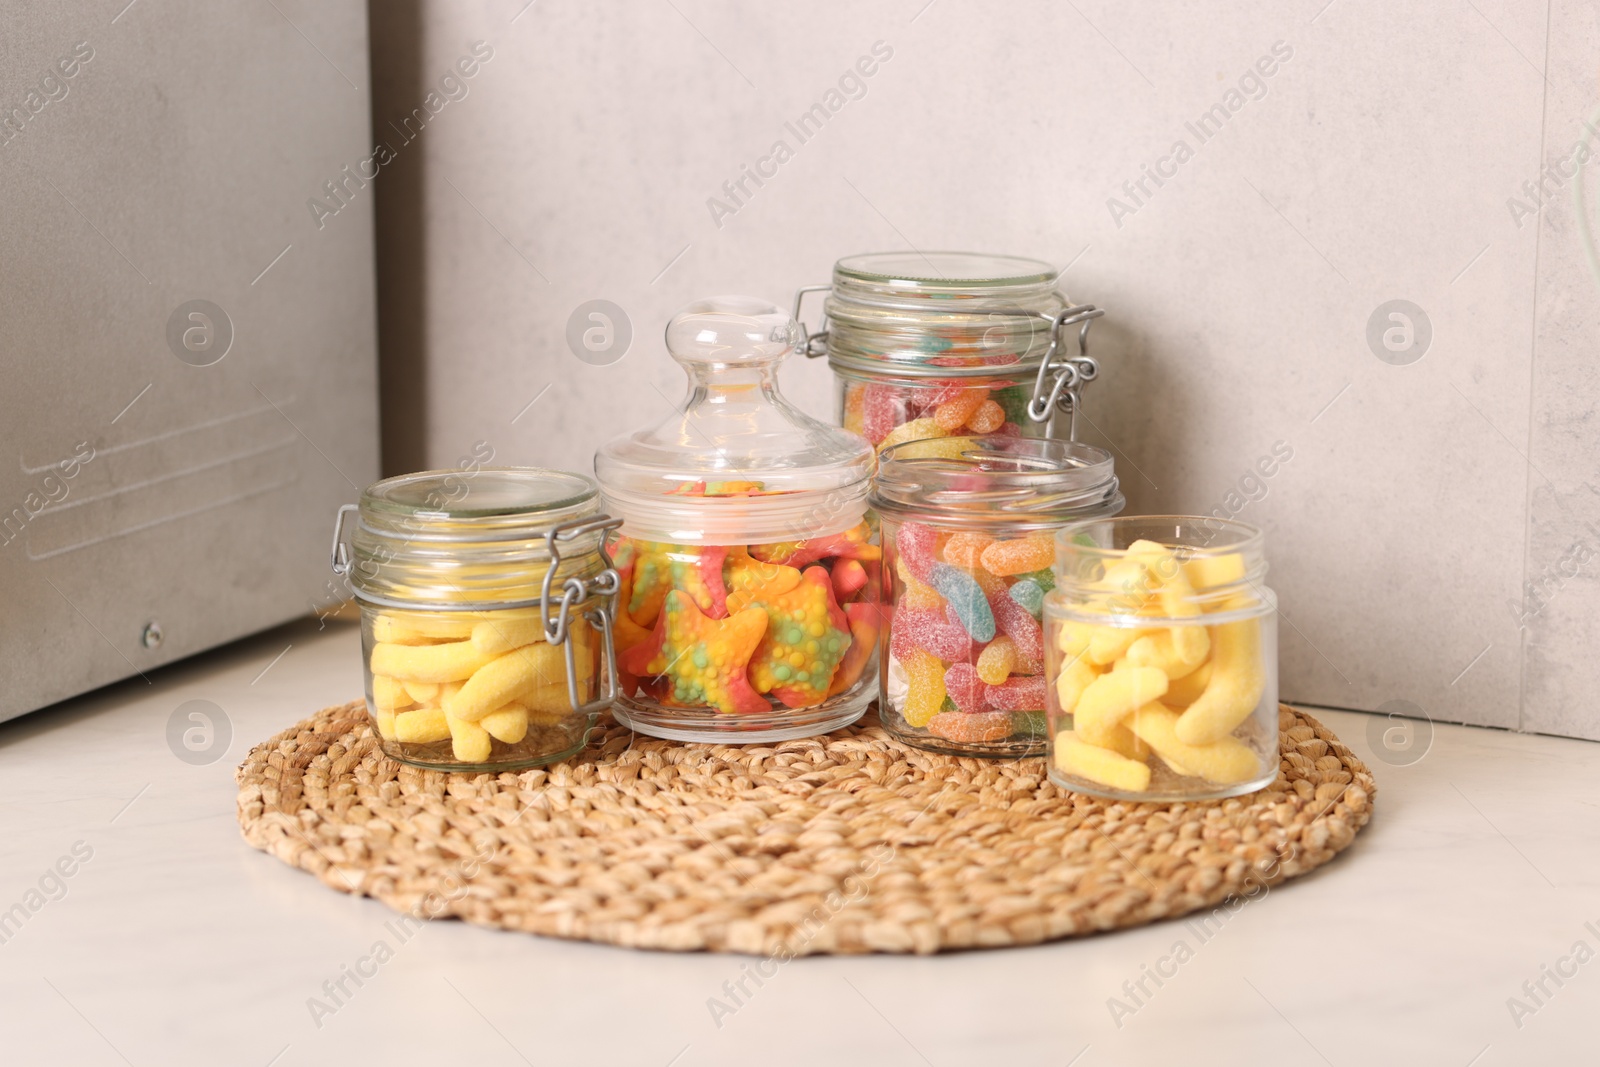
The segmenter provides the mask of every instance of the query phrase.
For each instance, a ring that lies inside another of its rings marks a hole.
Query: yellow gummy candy
[[[1132,667],[1097,677],[1083,692],[1073,711],[1075,732],[1089,743],[1104,746],[1112,743],[1113,728],[1138,709],[1161,697],[1167,691],[1168,679],[1164,673],[1155,668]]]
[[[901,448],[897,456],[903,458],[960,460],[971,447],[971,438],[962,436],[929,438]]]
[[[452,751],[456,760],[463,763],[482,763],[489,758],[492,746],[491,737],[485,728],[476,722],[470,722],[447,715],[447,726],[452,742]]]
[[[1212,663],[1209,659],[1186,676],[1170,680],[1167,693],[1162,697],[1162,702],[1170,707],[1186,707],[1191,704],[1202,694],[1209,683],[1212,671]]]
[[[1087,651],[1087,656],[1090,661],[1098,665],[1108,665],[1125,655],[1133,643],[1152,632],[1147,629],[1131,627],[1116,627],[1104,625],[1092,625]]]
[[[1204,692],[1185,710],[1177,728],[1177,736],[1187,744],[1200,745],[1224,738],[1253,713],[1265,687],[1265,676],[1260,653],[1260,627],[1256,620],[1248,620],[1217,625],[1211,664],[1211,674]]]
[[[513,703],[483,717],[479,723],[492,737],[504,743],[515,744],[523,740],[528,730],[529,720],[527,709],[520,705]]]
[[[535,616],[491,618],[478,623],[472,629],[470,638],[474,646],[485,655],[496,656],[532,643],[545,640],[544,619]]]
[[[908,690],[900,711],[907,724],[916,728],[924,727],[940,710],[946,696],[943,663],[939,658],[921,649],[916,649],[902,662],[908,676]]]
[[[998,635],[980,653],[976,666],[977,673],[984,682],[991,685],[998,685],[1004,682],[1015,670],[1020,663],[1014,643],[1008,635]]]
[[[411,681],[401,683],[412,701],[418,704],[426,704],[438,701],[437,700],[441,683]]]
[[[1085,741],[1071,730],[1056,734],[1054,752],[1057,769],[1063,773],[1087,779],[1116,790],[1127,792],[1143,792],[1148,788],[1151,772],[1147,764]]]
[[[1159,668],[1171,678],[1183,677],[1193,673],[1205,662],[1210,650],[1210,638],[1206,627],[1199,625],[1183,625],[1163,628],[1147,633],[1130,644],[1126,652],[1127,661],[1135,665]]]
[[[1060,623],[1056,636],[1056,647],[1069,659],[1079,658],[1088,650],[1094,629],[1088,624],[1068,620]]]
[[[896,573],[902,588],[897,601],[900,606],[917,609],[944,608],[943,598],[931,587],[915,578],[906,567],[903,556],[896,556]]]
[[[373,637],[375,642],[411,645],[425,644],[441,640],[463,640],[469,637],[477,619],[447,614],[431,615],[415,613],[403,617],[386,614],[377,615],[373,621]]]
[[[458,693],[444,699],[444,705],[453,717],[473,722],[536,689],[559,683],[565,701],[565,659],[561,648],[541,642],[521,647],[494,659],[474,672]]]
[[[1100,676],[1086,659],[1080,657],[1063,664],[1055,683],[1060,712],[1072,714],[1085,689]]]
[[[376,709],[373,714],[374,720],[381,737],[387,740],[395,740],[395,712],[381,709]]]
[[[396,713],[394,721],[394,739],[403,743],[429,743],[445,740],[451,736],[445,713],[438,707]]]
[[[947,436],[932,417],[911,420],[896,427],[879,443],[878,450],[880,454],[887,449],[906,442]]]
[[[1185,743],[1177,734],[1178,714],[1160,703],[1152,702],[1138,709],[1129,719],[1129,728],[1142,740],[1149,744],[1170,765],[1185,768],[1180,772],[1195,775],[1217,784],[1238,784],[1255,778],[1260,770],[1260,763],[1255,753],[1239,739],[1228,737],[1201,745]]]
[[[385,675],[405,681],[444,682],[467,679],[491,659],[477,650],[469,640],[445,644],[412,646],[395,644],[376,644],[372,650],[371,669],[375,675]]]
[[[396,679],[382,674],[374,674],[372,680],[373,698],[375,709],[393,711],[408,707],[415,702],[403,683]]]

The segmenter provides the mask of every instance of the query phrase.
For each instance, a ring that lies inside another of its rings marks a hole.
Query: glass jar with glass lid
[[[535,468],[483,468],[411,474],[379,481],[363,492],[359,504],[341,507],[334,532],[333,569],[349,577],[360,606],[367,705],[385,755],[406,763],[434,769],[497,772],[559,761],[582,749],[598,714],[614,697],[616,672],[610,624],[618,581],[603,540],[619,522],[601,514],[598,489],[582,475]]]
[[[1044,597],[1054,586],[1055,532],[1073,520],[1116,514],[1124,503],[1108,452],[1078,442],[992,436],[911,441],[884,451],[870,502],[880,518],[886,557],[887,604],[892,606],[881,672],[880,716],[887,731],[906,743],[958,756],[1008,757],[1040,754],[1046,743],[1045,643],[1041,620]]]
[[[616,627],[621,692],[613,714],[643,733],[676,740],[742,743],[791,739],[833,730],[855,721],[875,693],[871,668],[879,630],[880,549],[865,505],[874,454],[862,438],[811,418],[787,402],[777,388],[777,369],[804,336],[793,319],[765,300],[725,296],[692,304],[675,315],[666,329],[666,348],[688,375],[688,395],[676,411],[656,426],[614,439],[599,450],[594,464],[608,510],[623,520],[614,552],[621,580]]]
[[[955,252],[854,254],[835,263],[832,285],[801,288],[794,303],[797,319],[807,292],[827,292],[821,328],[810,335],[805,349],[810,356],[826,355],[835,374],[838,420],[881,450],[907,440],[963,435],[1050,436],[1057,412],[1065,418],[1065,437],[1075,439],[1084,386],[1095,378],[1099,368],[1088,352],[1089,325],[1104,312],[1091,304],[1075,304],[1058,289],[1059,272],[1048,263],[1027,258]]]

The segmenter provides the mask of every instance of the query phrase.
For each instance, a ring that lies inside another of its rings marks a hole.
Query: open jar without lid
[[[886,560],[887,641],[880,650],[880,715],[888,732],[909,744],[954,755],[993,757],[1036,755],[1044,750],[1046,730],[1045,653],[1041,614],[1045,595],[1054,587],[1055,533],[1073,520],[1116,514],[1124,503],[1108,452],[1083,444],[1056,440],[989,436],[944,438],[903,443],[883,452],[871,503],[880,517]]]
[[[621,689],[614,714],[624,723],[653,736],[692,741],[756,742],[797,738],[838,728],[857,719],[872,696],[869,670],[878,632],[879,547],[865,507],[874,454],[861,438],[804,415],[784,399],[777,387],[777,365],[799,345],[803,333],[793,320],[765,300],[725,297],[691,304],[674,316],[666,331],[666,348],[689,376],[687,397],[674,413],[655,427],[614,439],[598,451],[594,465],[608,509],[623,521],[614,549],[621,585],[616,631]]]
[[[1113,799],[1166,801],[1216,799],[1251,792],[1273,782],[1278,772],[1278,694],[1276,596],[1265,584],[1266,562],[1261,531],[1245,523],[1202,516],[1142,516],[1081,522],[1065,528],[1058,536],[1054,591],[1046,599],[1050,778],[1066,788]]]
[[[413,765],[446,770],[501,771],[558,761],[581,750],[598,713],[615,693],[610,610],[618,586],[602,538],[618,522],[601,514],[597,486],[582,475],[533,468],[484,468],[411,474],[377,482],[362,493],[360,504],[341,507],[334,534],[333,569],[349,577],[361,610],[367,705],[385,755]]]
[[[796,297],[797,319],[806,292],[827,291],[822,328],[810,336],[807,354],[826,355],[835,374],[838,417],[843,427],[862,434],[880,451],[909,439],[991,434],[1049,437],[1053,418],[1059,411],[1067,418],[1066,436],[1073,439],[1084,386],[1099,373],[1087,350],[1088,326],[1103,313],[1092,305],[1074,305],[1058,288],[1058,271],[1046,262],[1018,257],[952,252],[863,254],[837,261],[831,286],[804,287]]]

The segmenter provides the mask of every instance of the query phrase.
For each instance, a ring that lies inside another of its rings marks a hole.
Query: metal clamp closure
[[[605,533],[620,527],[623,519],[604,517],[596,519],[579,520],[554,526],[547,533],[548,568],[543,579],[540,602],[546,639],[549,644],[563,646],[569,702],[574,712],[596,712],[609,706],[618,697],[618,668],[613,636],[613,616],[621,582],[605,544]],[[573,609],[588,603],[592,598],[599,599],[601,603],[583,613],[583,618],[601,631],[605,668],[602,692],[593,702],[579,703],[575,651],[569,626]],[[564,582],[557,609],[552,619],[551,601],[552,583],[561,561],[559,543],[597,532],[601,534],[599,552],[605,564],[604,570],[591,578],[571,577]]]
[[[330,557],[330,566],[334,573],[343,576],[350,572],[352,565],[347,544],[344,539],[344,527],[347,516],[360,510],[356,504],[345,504],[340,506],[337,513]]]
[[[817,358],[827,354],[826,311],[821,321],[823,327],[813,334],[808,331],[801,317],[802,305],[805,296],[810,293],[831,291],[832,285],[808,285],[800,288],[796,292],[792,317],[800,326],[802,334],[800,349],[807,358]]]
[[[1070,414],[1068,440],[1076,440],[1076,418],[1082,403],[1081,392],[1084,384],[1095,379],[1098,374],[1098,364],[1087,352],[1087,336],[1093,320],[1104,315],[1104,311],[1093,305],[1068,306],[1051,318],[1051,342],[1040,365],[1027,411],[1030,421],[1041,423],[1047,422],[1057,408]],[[1061,358],[1064,328],[1078,324],[1078,353],[1075,357]]]

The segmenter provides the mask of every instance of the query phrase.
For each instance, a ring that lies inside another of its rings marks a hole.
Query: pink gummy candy
[[[1001,588],[987,598],[999,630],[1011,638],[1018,651],[1025,660],[1038,661],[1044,658],[1043,635],[1039,622],[1020,604],[1009,596],[1005,588]]]
[[[995,432],[997,436],[1010,437],[1021,437],[1021,428],[1018,423],[1007,421],[1002,424],[999,429]]]
[[[1045,706],[1045,680],[1042,675],[1034,676],[1014,676],[1000,684],[986,686],[985,698],[989,707],[999,711],[1032,711],[1043,710]]]
[[[988,710],[985,704],[987,686],[979,676],[975,667],[967,663],[955,663],[948,668],[944,677],[946,692],[959,711],[966,713],[976,713]]]
[[[895,610],[891,624],[891,651],[897,660],[907,661],[915,650],[926,651],[944,662],[966,662],[974,658],[974,650],[970,639],[961,627],[950,624],[938,609],[915,609],[902,606]]]
[[[880,444],[897,424],[898,406],[893,388],[885,385],[870,384],[865,387],[863,406],[863,435],[874,445]]]
[[[936,534],[932,528],[919,523],[907,522],[900,526],[896,535],[896,546],[909,571],[919,581],[929,584],[932,567],[935,561]]]

